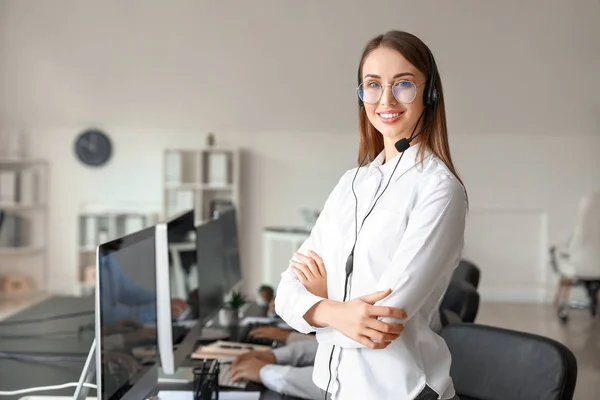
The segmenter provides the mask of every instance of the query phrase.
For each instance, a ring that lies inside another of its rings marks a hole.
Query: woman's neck
[[[399,153],[395,146],[396,142],[402,139],[392,138],[384,138],[384,153],[385,157],[382,163],[382,165],[396,157]],[[410,146],[414,146],[421,141],[421,137],[419,136],[412,139],[414,140],[410,142]]]

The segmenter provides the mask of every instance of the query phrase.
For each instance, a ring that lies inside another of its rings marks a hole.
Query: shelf
[[[165,188],[171,190],[191,190],[200,189],[202,185],[194,183],[188,183],[172,182],[169,182],[165,183]]]
[[[206,184],[184,183],[166,183],[164,187],[168,190],[233,190],[235,189],[234,185],[229,184],[227,185]]]
[[[15,211],[34,210],[43,209],[45,208],[45,204],[29,204],[7,203],[0,203],[0,210],[9,211]]]
[[[201,189],[208,190],[227,190],[231,191],[235,189],[235,188],[232,184],[225,185],[205,184],[201,184]]]
[[[47,161],[42,159],[19,158],[7,157],[0,157],[0,165],[28,165],[43,164],[47,164]]]
[[[15,256],[19,256],[30,255],[40,253],[44,251],[43,247],[26,246],[24,247],[0,247],[0,255]]]

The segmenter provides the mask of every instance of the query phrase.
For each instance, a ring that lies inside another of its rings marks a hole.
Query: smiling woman
[[[420,39],[406,32],[392,31],[371,39],[365,47],[358,70],[359,121],[359,167],[346,172],[330,194],[309,237],[303,244],[282,276],[275,301],[277,313],[293,328],[304,333],[315,332],[319,345],[315,361],[313,379],[317,386],[334,399],[361,398],[422,400],[457,399],[450,374],[451,357],[446,344],[438,334],[441,328],[438,306],[462,253],[467,203],[466,192],[452,162],[448,142],[442,85],[432,53]]]

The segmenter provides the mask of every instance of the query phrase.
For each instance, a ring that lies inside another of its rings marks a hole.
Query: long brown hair
[[[464,186],[463,182],[456,171],[451,157],[448,139],[443,90],[440,75],[434,62],[432,67],[436,69],[435,87],[438,94],[437,106],[433,108],[429,107],[424,116],[424,123],[433,117],[431,124],[420,134],[420,142],[426,145],[419,148],[418,159],[423,159],[426,148],[430,149],[448,168]],[[431,66],[429,49],[420,39],[409,33],[401,31],[389,31],[370,40],[366,45],[358,68],[358,84],[362,83],[362,70],[365,59],[374,50],[380,47],[386,47],[398,51],[413,65],[427,77],[431,74]],[[366,156],[369,161],[373,161],[384,148],[383,136],[368,120],[365,109],[358,105],[360,141],[359,145],[358,162],[361,163]]]

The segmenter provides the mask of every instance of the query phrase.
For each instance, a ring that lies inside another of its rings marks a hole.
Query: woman
[[[319,343],[313,377],[315,384],[336,399],[455,399],[455,393],[449,373],[451,358],[446,344],[436,332],[440,329],[438,306],[462,252],[467,202],[466,193],[452,163],[448,144],[442,84],[433,57],[425,44],[419,38],[404,32],[392,31],[372,39],[366,46],[358,70],[359,119],[360,125],[359,167],[345,172],[329,196],[311,234],[290,262],[290,267],[283,273],[276,298],[276,312],[293,328],[303,333],[315,332]]]

